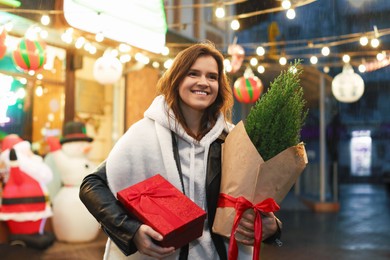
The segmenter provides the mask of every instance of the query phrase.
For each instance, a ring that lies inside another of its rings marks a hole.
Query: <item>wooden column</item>
[[[64,120],[64,124],[69,121],[73,121],[75,116],[75,71],[76,67],[74,63],[75,59],[75,55],[72,51],[67,51],[66,58],[66,71],[65,76],[66,74],[65,83],[65,103]]]

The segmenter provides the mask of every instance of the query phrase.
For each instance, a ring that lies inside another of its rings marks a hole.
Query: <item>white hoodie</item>
[[[221,113],[215,126],[198,142],[187,134],[180,125],[176,126],[172,110],[168,119],[166,102],[164,96],[157,96],[144,114],[144,118],[133,125],[126,132],[118,141],[107,158],[107,175],[109,187],[115,195],[119,191],[127,187],[159,173],[181,191],[181,184],[173,153],[171,134],[171,130],[175,132],[178,137],[178,146],[185,190],[187,196],[205,210],[207,209],[205,193],[207,159],[210,144],[218,138],[224,129],[227,130],[227,125]],[[206,220],[202,237],[190,243],[189,259],[218,259],[215,248],[212,242]],[[108,243],[105,254],[108,260],[108,255],[124,258],[123,254],[117,249],[113,249],[113,243]],[[137,253],[127,259],[151,259]],[[179,249],[177,252],[167,259],[178,259]]]

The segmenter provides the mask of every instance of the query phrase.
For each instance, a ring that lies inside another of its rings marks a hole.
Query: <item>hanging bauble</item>
[[[15,64],[20,68],[25,71],[36,70],[40,69],[44,65],[46,58],[46,53],[45,49],[46,45],[43,41],[35,40],[31,40],[24,38],[22,38],[19,43],[16,50],[14,50],[12,56]]]
[[[242,64],[245,57],[245,52],[244,48],[240,45],[236,44],[232,44],[228,46],[228,54],[231,55],[231,73],[235,73],[236,72],[240,69]]]
[[[1,59],[5,56],[6,50],[7,48],[5,44],[5,40],[7,36],[7,33],[3,25],[2,27],[1,25],[0,30],[0,59]]]
[[[117,58],[110,55],[104,55],[96,60],[93,70],[93,74],[96,80],[101,84],[112,84],[119,80],[120,76],[121,78],[123,68],[122,64]]]
[[[364,92],[364,82],[360,75],[356,74],[353,69],[351,65],[348,64],[344,65],[342,73],[336,75],[332,82],[332,92],[336,99],[341,102],[350,103],[354,102],[360,99]]]
[[[249,69],[247,69],[244,74],[244,76],[238,78],[235,82],[233,87],[233,91],[236,99],[240,102],[245,103],[252,103],[256,101],[260,96],[263,90],[263,85],[261,81],[258,77],[254,76],[252,71]]]

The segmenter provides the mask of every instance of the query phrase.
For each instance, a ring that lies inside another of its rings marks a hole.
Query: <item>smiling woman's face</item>
[[[213,104],[217,97],[219,85],[218,80],[218,66],[216,60],[211,56],[201,56],[194,63],[181,83],[179,87],[179,94],[181,99],[180,106],[184,113],[192,111],[195,112],[202,112],[211,105]]]

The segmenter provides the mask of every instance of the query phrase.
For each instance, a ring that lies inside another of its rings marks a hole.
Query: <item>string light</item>
[[[330,53],[330,51],[329,47],[325,46],[321,49],[322,56],[323,55],[324,56],[328,56]]]
[[[234,30],[238,30],[240,28],[240,24],[238,20],[236,19],[232,21],[231,24],[231,29]]]
[[[283,46],[284,53],[289,53],[288,57],[284,56],[281,60],[283,64],[284,59],[291,59],[295,58],[293,52],[296,51],[308,49],[308,45],[298,46],[298,42],[301,41],[311,42],[312,45],[310,49],[320,48],[323,56],[327,56],[330,55],[330,50],[328,46],[332,47],[355,42],[365,43],[362,39],[366,39],[367,45],[371,37],[374,49],[380,46],[379,37],[390,33],[389,29],[385,29],[380,31],[374,26],[375,37],[366,33],[356,33],[348,35],[341,35],[329,37],[324,37],[319,39],[291,41],[281,41],[269,43],[262,43],[262,46],[258,46],[258,43],[254,43],[259,47],[252,47],[255,49],[258,56],[265,56],[265,51],[264,47],[275,46]],[[244,19],[256,15],[272,12],[282,11],[283,6],[283,2],[290,2],[290,9],[292,9],[302,5],[309,4],[317,0],[302,0],[296,4],[292,5],[290,1],[282,1],[282,6],[277,9],[269,9],[258,12],[247,13],[234,16],[236,18],[232,23],[232,29],[237,31],[240,27],[239,19]],[[206,5],[217,9],[226,5],[231,4],[232,1],[219,2],[215,1],[214,3],[208,3],[205,5],[198,7],[205,7]],[[65,43],[69,43],[73,42],[73,37],[72,33],[68,32],[60,36]],[[168,53],[160,52],[164,56],[168,56],[169,52],[168,46],[182,46],[178,43],[168,43],[166,47],[168,51]],[[364,55],[369,55],[373,56],[376,55],[366,51],[358,54],[359,56]],[[252,63],[252,58],[248,51],[246,60]],[[87,44],[87,40],[85,39],[84,48],[89,49],[85,46],[90,46],[94,44]],[[244,44],[250,51],[251,47],[251,43]],[[43,10],[39,10],[41,14],[44,11],[45,13],[52,14]],[[294,44],[293,47],[288,47],[289,44]],[[224,46],[220,46],[221,50],[225,48]],[[332,41],[332,37],[335,37],[336,40]],[[165,59],[161,57],[157,57],[157,59]],[[229,19],[229,17],[224,17],[224,19]],[[126,61],[126,57],[121,60]],[[42,34],[45,30],[41,30]],[[356,54],[352,56],[356,58]],[[332,55],[337,56],[337,53]],[[95,38],[96,42],[99,40]],[[30,12],[33,10],[27,10]],[[305,57],[305,54],[301,55]],[[376,40],[378,44],[376,45]],[[297,1],[293,2],[297,3]],[[318,57],[317,62],[318,64]]]
[[[295,18],[296,17],[296,13],[294,9],[288,9],[286,13],[286,17],[291,20]]]
[[[318,58],[317,57],[313,55],[313,56],[310,57],[310,62],[313,64],[317,64],[318,62]]]
[[[283,0],[281,4],[281,6],[284,7],[282,8],[286,10],[290,9],[291,5],[291,2],[288,0]]]
[[[366,46],[367,45],[369,41],[367,37],[366,36],[362,36],[359,41],[362,46]]]
[[[283,55],[279,60],[280,65],[284,66],[285,65],[287,64],[287,60]]]
[[[345,63],[349,63],[351,58],[350,57],[348,54],[344,54],[342,58],[343,62]]]
[[[264,56],[265,52],[265,50],[262,46],[258,46],[260,47],[257,47],[256,52],[258,56]]]
[[[366,72],[366,66],[364,64],[360,64],[358,67],[359,72],[363,73]]]
[[[250,59],[250,63],[252,66],[256,66],[258,63],[258,62],[257,58],[254,57]]]
[[[378,61],[380,61],[384,60],[384,59],[386,56],[384,52],[381,52],[377,54],[376,57]]]
[[[98,32],[95,36],[95,40],[98,42],[103,42],[104,38],[105,38],[102,32]]]
[[[225,9],[223,5],[219,5],[216,9],[215,14],[217,18],[221,18],[225,17]]]
[[[258,73],[262,74],[266,71],[265,70],[264,66],[260,65],[257,67],[257,69]]]
[[[376,38],[375,38],[371,40],[371,45],[373,48],[377,48],[380,44],[380,41]]]
[[[42,25],[46,26],[50,24],[50,20],[51,21],[49,16],[45,14],[43,16],[42,14],[41,21],[40,19]]]

